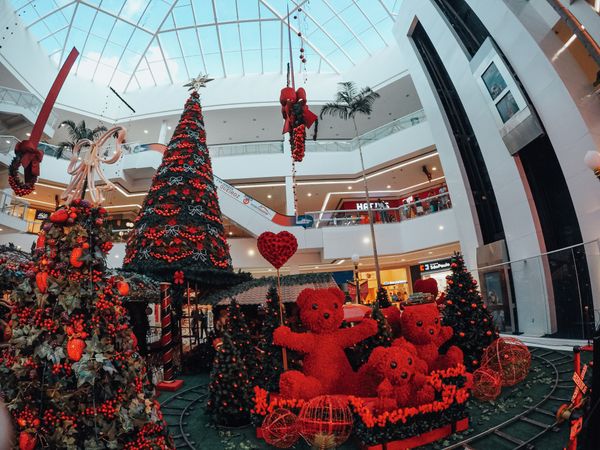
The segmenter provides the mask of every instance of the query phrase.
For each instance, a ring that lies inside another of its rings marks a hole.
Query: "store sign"
[[[296,219],[296,225],[299,225],[305,228],[310,228],[313,226],[314,222],[314,218],[310,215],[299,215]]]
[[[271,220],[276,214],[275,212],[259,202],[247,196],[236,188],[216,177],[214,179],[214,183],[218,190],[233,198],[243,205],[251,209],[265,217]]]
[[[384,202],[371,202],[370,204],[372,209],[390,208],[390,204],[386,201],[382,201]],[[367,201],[362,203],[357,203],[355,209],[360,210],[368,210],[368,205]]]
[[[451,258],[419,264],[419,268],[421,273],[434,272],[439,271],[446,270],[450,269],[451,263]]]
[[[35,218],[35,220],[42,220],[40,221],[46,220],[49,218],[50,214],[49,212],[43,211],[36,211]]]
[[[388,281],[381,283],[385,286],[395,285],[400,284],[407,284],[407,281],[405,280],[395,280],[393,281]]]

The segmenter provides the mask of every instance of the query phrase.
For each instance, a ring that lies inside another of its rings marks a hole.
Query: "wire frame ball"
[[[278,448],[290,448],[297,442],[300,437],[298,423],[298,417],[293,413],[287,409],[283,408],[279,408],[274,410],[269,414],[265,418],[262,425],[262,432],[264,440],[268,444]]]
[[[484,401],[491,401],[496,399],[501,392],[502,384],[502,379],[499,373],[489,367],[483,367],[476,370],[473,374],[473,386],[472,393],[475,398]]]
[[[303,405],[299,415],[299,422],[300,434],[313,448],[321,450],[331,449],[339,446],[347,440],[352,430],[353,420],[352,414],[346,396],[334,396],[324,395],[312,399]]]
[[[525,344],[518,339],[510,337],[505,337],[494,340],[483,354],[481,367],[487,367],[499,373],[502,380],[502,386],[512,386],[524,380],[528,375],[531,363],[531,355],[529,350]]]

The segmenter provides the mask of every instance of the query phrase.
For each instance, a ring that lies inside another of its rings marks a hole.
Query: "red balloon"
[[[272,266],[278,269],[284,265],[295,253],[298,247],[297,241],[294,235],[286,231],[282,231],[281,233],[275,234],[271,232],[264,232],[258,237],[257,246],[260,253]]]

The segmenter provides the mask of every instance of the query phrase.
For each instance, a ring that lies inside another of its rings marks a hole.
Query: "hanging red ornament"
[[[298,417],[293,413],[287,409],[283,408],[277,408],[266,416],[264,420],[261,428],[264,440],[268,444],[278,448],[290,448],[297,442],[300,437],[298,427]]]
[[[22,431],[19,436],[19,449],[22,450],[34,450],[37,444],[37,437],[27,432],[23,431]]]
[[[121,280],[117,282],[117,289],[120,295],[122,296],[126,296],[129,294],[130,290],[129,285],[127,282]]]

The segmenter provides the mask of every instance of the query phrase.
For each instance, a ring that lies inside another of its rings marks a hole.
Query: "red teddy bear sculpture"
[[[460,363],[463,363],[463,354],[459,347],[453,346],[449,347],[445,355],[440,355],[439,350],[440,346],[450,339],[453,334],[452,328],[448,326],[442,326],[439,311],[435,303],[426,303],[406,306],[401,317],[401,324],[403,337],[394,341],[393,345],[402,346],[406,340],[415,346],[419,357],[427,363],[429,371],[436,370],[440,370],[455,366]]]
[[[395,409],[401,407],[416,406],[432,402],[435,397],[435,392],[432,386],[426,383],[427,369],[427,363],[418,357],[416,347],[404,340],[389,348],[376,347],[371,354],[368,361],[359,371],[361,378],[360,392],[362,396],[370,397],[377,396],[378,400],[377,410]]]
[[[358,383],[358,374],[353,371],[343,350],[377,333],[377,322],[372,319],[365,319],[358,325],[351,328],[340,329],[343,319],[343,311],[344,293],[335,287],[328,289],[304,289],[299,295],[296,302],[299,307],[301,321],[309,331],[305,333],[294,333],[286,326],[279,326],[273,334],[274,343],[305,354],[302,372],[293,370],[284,372],[280,378],[280,394],[285,398],[307,399],[326,394],[352,394],[356,391]]]

